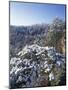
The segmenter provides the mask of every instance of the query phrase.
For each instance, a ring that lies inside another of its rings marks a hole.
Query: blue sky
[[[36,24],[47,23],[51,23],[54,18],[57,17],[62,18],[60,19],[65,20],[65,5],[62,5],[58,4],[60,5],[56,4],[44,4],[32,3],[28,3],[14,2],[10,2],[10,25],[16,25],[17,26],[22,25],[26,26]]]

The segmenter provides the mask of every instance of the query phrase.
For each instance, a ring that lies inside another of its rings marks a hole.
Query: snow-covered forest
[[[66,25],[65,21],[62,20],[58,18],[55,18],[51,24],[38,24],[30,26],[10,26],[9,37],[10,43],[9,47],[10,51],[9,58],[10,59],[9,64],[9,76],[10,88],[17,88],[34,87],[38,87],[43,86],[41,87],[47,86],[51,86],[66,85],[66,48]]]

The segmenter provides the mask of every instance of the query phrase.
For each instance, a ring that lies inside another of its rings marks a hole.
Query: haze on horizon
[[[13,25],[18,26],[22,25],[26,26],[36,24],[47,23],[51,23],[52,21],[56,16],[63,20],[65,20],[65,8],[66,6],[62,4],[46,4],[36,3],[32,3],[18,2],[12,2],[11,0],[10,5],[10,25]]]

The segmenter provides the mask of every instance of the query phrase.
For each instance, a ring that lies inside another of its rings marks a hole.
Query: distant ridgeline
[[[63,21],[58,18],[56,18],[56,20],[55,18],[51,24],[38,24],[30,26],[10,26],[10,31],[9,35],[10,39],[10,57],[14,57],[21,49],[22,51],[22,49],[25,45],[29,45],[36,44],[42,46],[51,46],[55,47],[57,51],[63,54],[64,52],[65,54],[65,44],[66,40],[65,37],[66,39],[65,35],[66,31],[65,32],[66,28],[65,21]]]

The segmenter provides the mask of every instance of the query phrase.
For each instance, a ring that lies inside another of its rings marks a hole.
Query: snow
[[[26,45],[22,51],[17,54],[20,55],[21,53],[21,56],[27,53],[28,52],[35,51],[35,49],[37,53],[35,54],[38,55],[45,51],[46,50],[50,50],[54,48],[52,47],[47,47],[49,46],[43,47],[36,45],[38,44],[34,44],[30,46],[28,46]]]
[[[16,72],[15,70],[15,74],[16,74],[23,69],[21,68],[17,68]]]
[[[19,58],[13,57],[15,58],[11,58],[10,64],[15,64],[17,60],[18,61],[20,62],[20,58]]]
[[[54,74],[51,72],[49,75],[49,80],[51,80],[49,81],[54,80]]]
[[[46,70],[45,68],[45,71],[46,73],[50,71],[50,70],[49,66]]]
[[[59,61],[55,62],[58,64],[59,67],[61,64],[61,62]]]
[[[22,76],[19,76],[18,80],[17,81],[17,82],[22,81]]]

